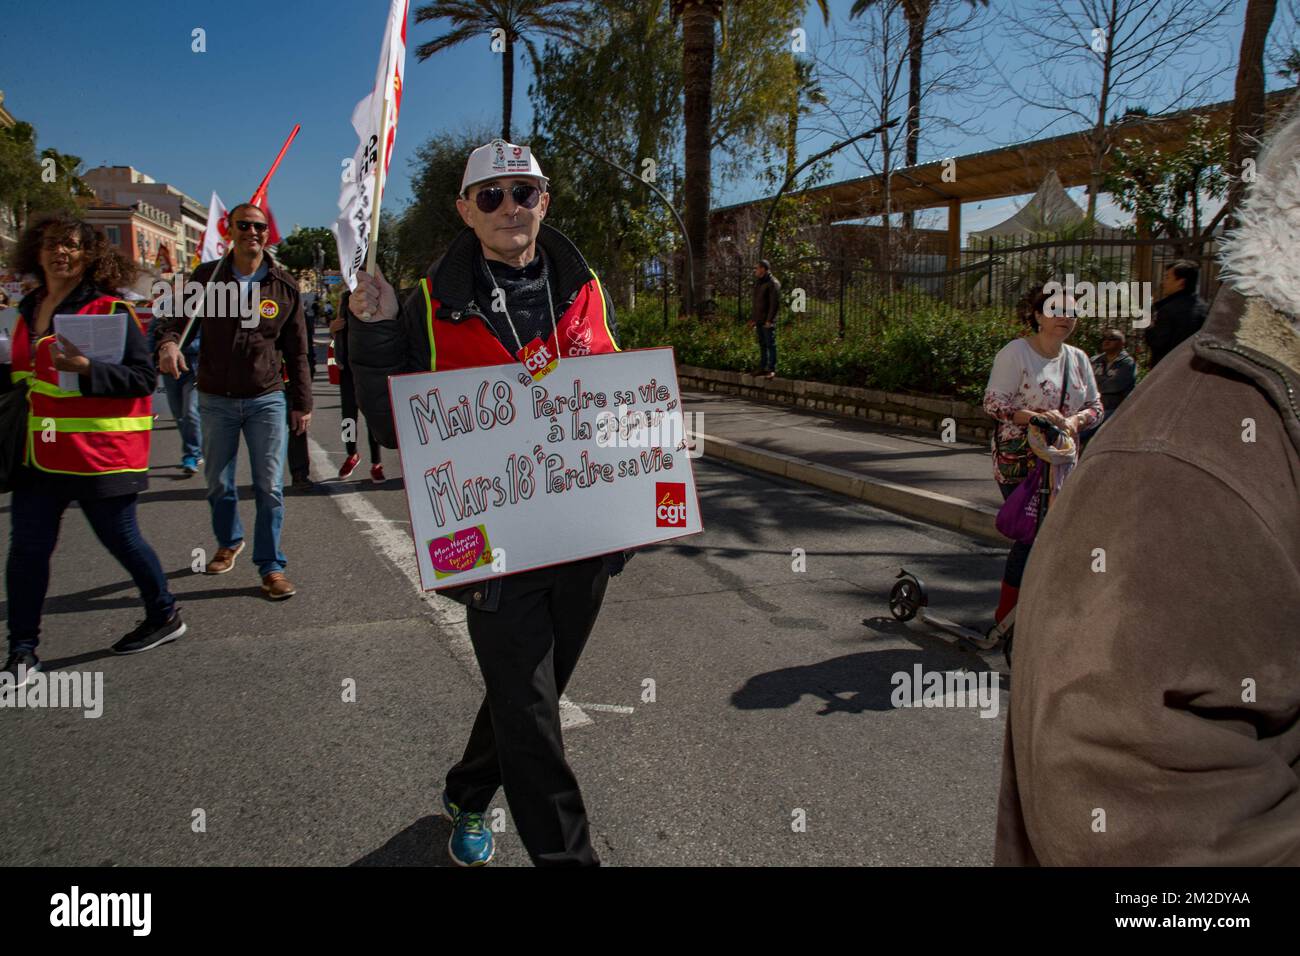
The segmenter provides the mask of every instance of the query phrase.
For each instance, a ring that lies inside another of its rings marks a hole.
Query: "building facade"
[[[183,269],[198,250],[207,215],[207,207],[173,186],[157,182],[151,177],[129,166],[101,166],[86,172],[82,177],[93,189],[98,199],[124,206],[142,205],[166,214],[175,232],[172,252],[174,267]],[[138,245],[142,247],[150,245],[155,232],[144,227],[144,235],[138,238]],[[161,224],[149,211],[141,214],[156,226]]]
[[[130,205],[94,198],[83,202],[83,217],[89,223],[103,229],[109,240],[125,257],[153,272],[164,274],[175,272],[184,267],[184,234],[169,213],[145,201],[138,201]]]

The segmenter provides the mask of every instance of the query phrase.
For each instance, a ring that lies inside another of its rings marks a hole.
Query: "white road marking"
[[[361,532],[378,552],[401,571],[428,607],[436,625],[447,633],[452,654],[480,689],[483,683],[466,625],[466,610],[463,606],[434,592],[426,592],[422,589],[414,550],[409,533],[393,528],[394,521],[383,516],[365,496],[354,490],[340,491],[338,485],[327,485],[330,496],[347,518],[368,525]],[[592,719],[577,705],[562,695],[559,702],[562,729],[592,725]],[[312,467],[316,474],[328,474],[338,469],[322,446],[309,436],[308,440]]]
[[[575,706],[589,711],[623,714],[629,714],[634,713],[634,708],[630,706],[611,704],[587,703],[580,703]]]

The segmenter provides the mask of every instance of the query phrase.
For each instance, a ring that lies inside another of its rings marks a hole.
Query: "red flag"
[[[265,246],[275,246],[282,240],[270,207],[266,191],[264,187],[258,191],[250,201],[250,203],[260,209],[266,217],[269,225]]]
[[[258,208],[266,215],[269,226],[266,245],[273,246],[278,244],[281,238],[267,200],[267,188],[270,181],[300,129],[300,124],[296,124],[282,146],[273,163],[250,200],[250,204]]]

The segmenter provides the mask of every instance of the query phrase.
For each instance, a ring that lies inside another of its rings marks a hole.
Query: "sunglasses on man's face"
[[[269,227],[268,223],[255,221],[243,220],[238,220],[235,224],[241,232],[246,232],[250,229],[254,230],[259,234],[265,233]]]
[[[483,213],[491,213],[498,209],[504,200],[505,192],[501,187],[492,186],[479,189],[474,198],[477,206]],[[527,209],[534,209],[539,202],[541,193],[537,186],[528,184],[516,184],[510,188],[510,193],[516,204]]]

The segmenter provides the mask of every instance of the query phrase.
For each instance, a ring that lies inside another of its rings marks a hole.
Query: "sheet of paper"
[[[53,316],[53,331],[69,340],[89,359],[108,363],[120,363],[124,354],[126,326],[129,316],[125,311],[120,313],[88,315],[76,314],[62,314]],[[79,374],[61,371],[59,375],[59,387],[69,391],[79,391]]]
[[[0,364],[8,364],[12,361],[11,346],[11,340],[14,327],[19,316],[19,311],[15,308],[0,310]]]

